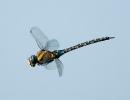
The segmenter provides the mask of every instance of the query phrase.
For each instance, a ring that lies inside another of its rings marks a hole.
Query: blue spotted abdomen
[[[99,38],[88,41],[84,42],[80,44],[78,44],[69,48],[61,50],[57,50],[53,51],[54,58],[58,58],[64,54],[68,52],[79,48],[85,46],[99,42],[107,40],[114,38],[115,37],[101,37],[103,38]]]
[[[101,37],[103,38],[99,38],[88,41],[84,42],[80,44],[78,44],[69,48],[61,50],[62,51],[65,53],[67,53],[68,52],[79,48],[85,46],[99,42],[111,39],[115,38],[113,37]]]

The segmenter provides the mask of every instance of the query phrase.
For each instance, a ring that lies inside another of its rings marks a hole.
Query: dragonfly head
[[[30,65],[33,67],[35,67],[36,61],[37,63],[36,57],[37,56],[33,55],[31,57],[27,59],[27,61],[29,64]]]

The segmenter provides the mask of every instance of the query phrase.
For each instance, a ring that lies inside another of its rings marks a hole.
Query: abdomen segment
[[[111,39],[116,38],[114,37],[101,37],[103,38],[99,38],[88,41],[82,43],[71,47],[66,49],[63,49],[64,53],[67,53],[68,52],[79,48],[85,46],[99,42]]]

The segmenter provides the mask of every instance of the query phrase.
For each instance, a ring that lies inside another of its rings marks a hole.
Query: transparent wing
[[[63,72],[63,69],[64,67],[61,61],[57,58],[56,60],[55,58],[55,62],[56,62],[59,74],[59,76],[62,76]]]
[[[36,41],[38,46],[40,49],[44,49],[45,48],[47,43],[49,40],[45,35],[40,29],[36,27],[32,27],[30,31],[30,32]]]
[[[47,69],[49,70],[53,70],[57,68],[56,62],[54,61],[52,61],[52,62],[44,64],[41,65],[43,66]]]
[[[49,41],[48,41],[46,45],[46,48],[44,49],[49,50],[51,51],[52,50],[57,50],[60,46],[58,41],[54,39],[53,39]]]
[[[57,68],[59,73],[59,76],[62,76],[64,66],[63,65],[61,61],[57,58],[58,59],[53,59],[55,60],[49,63],[43,64],[43,65],[46,69],[53,70]]]

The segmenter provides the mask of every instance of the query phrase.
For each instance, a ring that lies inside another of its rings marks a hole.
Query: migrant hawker
[[[38,28],[36,27],[32,27],[34,28],[31,28],[30,32],[33,37],[36,41],[37,44],[40,49],[36,54],[37,55],[32,55],[31,57],[27,59],[28,63],[33,67],[35,67],[36,64],[39,65],[43,66],[48,69],[51,70],[56,69],[57,67],[59,74],[59,76],[62,76],[63,70],[63,65],[61,61],[60,62],[59,57],[68,52],[79,48],[85,46],[95,43],[107,40],[114,38],[115,37],[104,37],[95,39],[88,41],[82,43],[71,47],[66,49],[61,50],[57,50],[60,46],[58,41],[55,39],[49,40],[48,37],[46,37],[44,33]]]

